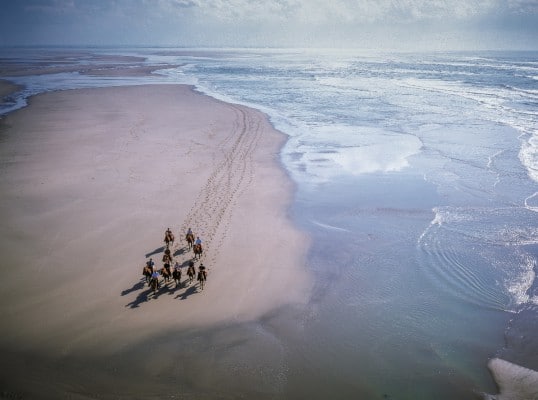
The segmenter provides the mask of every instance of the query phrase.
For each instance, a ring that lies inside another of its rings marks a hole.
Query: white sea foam
[[[536,261],[530,254],[524,254],[521,258],[521,268],[520,272],[505,283],[505,285],[517,305],[525,304],[530,302],[536,304],[537,299],[533,297],[530,297],[528,292],[533,283],[536,278],[535,271],[536,265]]]
[[[312,220],[311,222],[316,225],[326,229],[331,230],[346,232],[350,232],[349,230],[344,228],[338,227],[320,222],[318,221]]]
[[[449,288],[456,295],[478,304],[515,313],[522,304],[535,303],[538,299],[530,296],[529,291],[535,280],[536,258],[526,251],[525,246],[538,244],[538,227],[529,222],[528,210],[521,208],[516,212],[514,208],[502,208],[438,207],[433,209],[434,217],[417,241],[419,255],[428,275],[442,286]]]
[[[525,197],[524,203],[525,207],[530,210],[536,212],[538,212],[538,192],[536,192],[531,195],[526,198]]]

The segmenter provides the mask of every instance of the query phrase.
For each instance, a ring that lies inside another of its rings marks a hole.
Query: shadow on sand
[[[175,298],[177,299],[184,300],[188,298],[189,296],[198,292],[195,284],[194,284],[190,286],[188,286],[184,293],[178,294]]]
[[[186,249],[183,247],[178,249],[173,253],[174,258],[176,256],[182,255],[186,253]]]
[[[147,258],[156,254],[160,254],[158,253],[164,252],[165,248],[165,246],[160,246],[162,247],[157,248],[150,252],[145,254],[146,259]]]
[[[130,288],[122,291],[121,294],[123,296],[127,295],[135,291],[143,289],[145,285],[145,279],[143,278],[138,282],[136,283]]]
[[[138,295],[135,300],[134,300],[126,305],[126,307],[128,307],[132,309],[137,308],[143,303],[148,301],[150,298],[151,293],[152,295],[152,291],[149,287],[147,290],[140,293]]]

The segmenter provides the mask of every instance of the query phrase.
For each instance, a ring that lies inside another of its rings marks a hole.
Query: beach
[[[145,369],[129,364],[138,347],[164,337],[208,331],[220,325],[249,323],[279,308],[304,304],[312,287],[304,266],[309,243],[307,237],[290,223],[287,213],[295,187],[280,165],[279,153],[286,137],[272,128],[263,113],[241,106],[220,102],[181,85],[148,85],[142,86],[61,91],[32,97],[29,106],[0,119],[1,200],[0,211],[3,223],[0,228],[3,278],[0,284],[0,314],[4,326],[0,347],[3,351],[1,392],[24,398],[51,398],[68,393],[85,398],[90,388],[111,387],[109,374],[99,379],[111,356],[123,365],[121,373],[135,391]],[[209,271],[205,290],[186,283],[185,269],[179,289],[171,281],[153,295],[142,278],[142,267],[151,257],[159,269],[162,265],[164,231],[169,227],[177,238],[171,249],[175,261],[185,266],[193,254],[185,248],[184,234],[189,226],[204,242],[202,261]],[[167,366],[166,349],[155,348],[152,357]],[[87,368],[91,373],[80,376]]]
[[[0,315],[2,319],[0,397],[34,399],[213,399],[217,398],[296,399],[504,399],[536,397],[537,263],[536,112],[528,107],[535,102],[535,53],[433,54],[371,54],[248,49],[82,49],[9,49],[0,62],[0,197],[2,268]],[[142,277],[142,267],[152,258],[158,270],[163,266],[164,232],[169,227],[177,237],[170,251],[183,269],[181,288],[170,282],[153,294]],[[185,247],[184,235],[189,227],[203,240],[205,251],[202,260],[209,272],[206,288],[186,284],[185,270],[194,253]],[[469,73],[462,82],[462,67]]]

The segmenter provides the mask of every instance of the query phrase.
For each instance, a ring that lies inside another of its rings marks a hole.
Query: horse
[[[191,249],[193,246],[195,238],[194,239],[194,234],[190,233],[186,234],[186,237],[185,237],[188,244],[188,249]]]
[[[187,274],[189,278],[189,285],[192,284],[195,274],[195,269],[193,265],[189,265],[188,269],[187,270]]]
[[[171,256],[170,251],[169,249],[166,249],[165,252],[164,256],[163,254],[162,260],[165,264],[167,262],[171,263],[173,261]]]
[[[171,275],[170,269],[164,268],[163,267],[160,271],[160,272],[164,279],[164,282],[167,283],[169,282]]]
[[[172,273],[172,276],[177,287],[181,285],[181,269],[177,268],[175,268]]]
[[[147,284],[149,285],[153,271],[151,267],[149,265],[145,265],[143,268],[143,269],[142,273],[145,278]]]
[[[169,248],[170,244],[173,245],[175,237],[174,236],[170,231],[167,231],[165,234],[164,240],[167,249]]]
[[[194,258],[196,259],[200,259],[202,255],[203,251],[202,246],[201,244],[196,244],[194,245],[193,246]]]
[[[152,277],[149,283],[150,287],[154,294],[155,295],[157,291],[158,288],[159,290],[159,282],[158,277]]]
[[[207,273],[205,270],[201,270],[198,272],[197,279],[199,282],[201,290],[205,289],[204,288],[205,281],[207,280]]]

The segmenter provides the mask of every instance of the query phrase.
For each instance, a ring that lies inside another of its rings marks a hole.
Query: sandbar
[[[29,106],[0,119],[0,197],[2,273],[0,284],[0,314],[3,330],[0,347],[16,355],[18,351],[43,357],[77,357],[115,354],[164,332],[215,327],[220,324],[253,320],[281,306],[307,303],[312,284],[304,266],[309,239],[290,222],[288,211],[295,187],[280,164],[279,152],[287,137],[274,130],[264,114],[246,107],[225,103],[195,92],[192,87],[181,85],[149,85],[142,86],[72,90],[43,94],[30,99]],[[154,296],[142,278],[142,267],[151,256],[161,268],[164,230],[169,226],[177,238],[171,249],[177,262],[184,265],[193,257],[182,237],[189,226],[204,242],[205,249],[202,261],[209,270],[208,281],[203,291],[195,284],[187,285],[185,273],[178,289],[171,281]],[[1,381],[25,380],[14,370]]]

